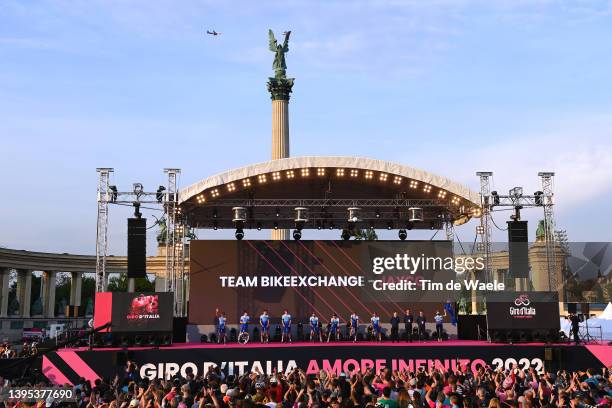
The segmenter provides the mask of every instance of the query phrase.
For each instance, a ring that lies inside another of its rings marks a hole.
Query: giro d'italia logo
[[[509,313],[513,318],[522,319],[532,319],[536,314],[536,310],[534,307],[530,307],[530,301],[527,294],[520,294],[514,301],[514,305],[517,307],[509,306]]]

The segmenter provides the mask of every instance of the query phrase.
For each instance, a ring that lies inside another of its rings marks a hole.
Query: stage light
[[[272,178],[275,182],[276,181],[280,180],[281,176],[280,172],[276,171],[278,172],[273,172],[272,174]]]
[[[342,239],[345,240],[349,240],[351,236],[351,234],[349,230],[347,229],[343,229],[341,236]]]
[[[243,187],[249,187],[251,186],[251,182],[250,179],[247,178],[242,181]]]
[[[309,175],[309,170],[308,168],[305,168],[301,169],[301,176],[304,177],[308,177]]]
[[[317,224],[317,229],[320,230],[322,229],[322,224],[323,223],[319,222]]]
[[[411,180],[409,185],[411,189],[415,189],[418,188],[418,182],[414,180]]]
[[[336,176],[339,177],[343,177],[344,175],[344,170],[343,168],[340,168],[336,169]]]
[[[397,185],[401,184],[402,180],[402,177],[398,176],[395,176],[394,179],[393,183]]]
[[[536,205],[538,206],[542,206],[543,204],[543,192],[541,191],[536,191],[534,194],[535,198],[534,200]]]
[[[460,199],[456,196],[451,199],[451,204],[456,205],[458,205],[460,201]]]
[[[447,193],[445,192],[447,191],[441,190],[438,193],[438,198],[443,199],[445,198]]]
[[[200,195],[196,196],[196,201],[197,199],[198,204],[203,204],[206,200],[205,196],[202,194],[198,194]]]
[[[329,229],[332,230],[335,228],[333,221],[331,224],[330,222]]]
[[[423,190],[423,192],[428,193],[430,193],[432,188],[430,185],[424,185]]]
[[[380,218],[381,216],[381,214],[379,210],[376,210],[375,215],[376,218]]]
[[[218,189],[214,189],[211,191],[211,195],[214,199],[215,198],[219,196],[219,192]]]
[[[361,208],[355,207],[352,207],[348,208],[348,222],[352,224],[354,224],[358,222],[361,222],[360,215]]]
[[[398,236],[400,240],[404,241],[407,237],[407,231],[404,229],[400,229],[398,233]]]
[[[358,175],[358,170],[356,169],[351,169],[350,174],[351,177],[357,177]]]
[[[386,182],[388,177],[389,176],[385,173],[380,173],[379,178],[380,181],[382,182]]]
[[[118,191],[116,186],[114,185],[110,185],[109,188],[111,190],[111,194],[110,201],[111,202],[113,203],[117,201]]]
[[[232,181],[232,183],[227,184],[227,189],[230,193],[231,192],[235,191],[235,185]]]
[[[294,171],[292,170],[288,170],[286,173],[286,177],[289,179],[293,179],[294,177]]]
[[[493,191],[492,190],[491,195],[493,198],[493,205],[499,205],[500,203],[500,198],[497,192],[498,191]]]
[[[235,234],[235,238],[238,240],[242,240],[244,237],[244,232],[242,228],[237,228]]]
[[[513,188],[509,191],[509,195],[512,196],[517,199],[520,198],[523,194],[523,188],[518,186]]]
[[[262,175],[258,175],[258,182],[261,184],[263,184],[267,182],[267,178],[265,174],[260,174]]]
[[[163,200],[164,196],[163,190],[164,192],[166,189],[164,186],[160,185],[157,190],[156,195],[156,199],[160,204]]]
[[[296,225],[301,225],[298,229],[302,229],[304,224],[308,221],[308,209],[304,207],[297,207],[293,210],[295,210],[295,217],[294,222],[295,220]]]
[[[297,229],[296,228],[293,232],[293,236],[294,240],[300,240],[302,235],[301,231]]]
[[[233,207],[232,209],[233,213],[233,217],[232,221],[235,223],[243,223],[246,221],[247,217],[247,209],[244,207]]]
[[[412,222],[421,222],[424,220],[423,209],[424,208],[416,207],[411,207],[408,209],[409,213],[409,221]]]
[[[257,225],[257,227],[256,227],[258,231],[261,231],[262,230],[262,226],[261,222],[258,222]]]
[[[373,178],[373,171],[367,170],[364,174],[366,179],[368,179],[368,180]]]
[[[317,171],[317,176],[325,176],[325,168],[318,168]]]
[[[484,226],[480,225],[476,226],[476,234],[481,235],[483,235],[485,231]]]
[[[276,212],[275,213],[276,217],[280,217],[280,209],[278,208],[276,208]]]
[[[393,222],[389,221],[387,224],[387,228],[388,230],[392,230],[393,228]]]
[[[142,184],[140,183],[133,183],[133,192],[137,195],[139,195],[143,193],[144,189]]]
[[[278,222],[274,222],[273,226],[274,230],[278,230],[279,227]]]

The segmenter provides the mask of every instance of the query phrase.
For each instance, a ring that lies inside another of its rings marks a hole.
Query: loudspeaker
[[[507,221],[508,229],[509,253],[509,276],[513,278],[529,278],[528,241],[528,225],[527,221]]]
[[[128,235],[127,246],[128,268],[128,278],[146,278],[146,219],[142,218],[128,218]]]
[[[568,303],[567,305],[568,309],[568,313],[575,314],[577,313],[577,303]]]

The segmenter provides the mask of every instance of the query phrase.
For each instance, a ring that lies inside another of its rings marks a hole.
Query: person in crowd
[[[289,310],[284,310],[282,317],[281,315],[282,333],[281,342],[284,342],[283,343],[287,342],[291,343],[292,341],[291,329],[292,323],[292,318],[288,311]]]
[[[317,339],[321,342],[322,342],[322,335],[319,324],[319,319],[315,312],[313,312],[310,318],[310,341],[313,342]]]
[[[399,342],[399,329],[400,319],[397,312],[394,311],[392,316],[390,320],[391,326],[391,341],[394,342]]]
[[[226,320],[227,320],[224,312],[219,312],[216,320],[217,322],[218,343],[220,344],[221,343],[226,344]]]
[[[266,311],[265,309],[261,315],[260,315],[261,337],[261,343],[269,343],[270,329],[270,320],[267,309]]]
[[[418,315],[416,319],[416,321],[418,332],[419,340],[421,341],[425,339],[426,335],[426,318],[423,311],[421,310]]]
[[[372,334],[372,340],[380,342],[381,340],[382,342],[382,335],[380,323],[380,319],[376,312],[374,312],[371,318]]]
[[[330,321],[330,326],[328,334],[327,342],[329,342],[333,337],[334,341],[339,341],[339,327],[340,321],[336,313],[334,313],[331,318]]]
[[[406,309],[403,317],[405,332],[406,339],[410,342],[412,342],[413,332],[412,334],[413,324],[414,320],[413,315],[410,309]]]
[[[350,317],[349,319],[350,329],[349,338],[353,339],[353,342],[357,342],[357,337],[359,325],[359,317],[356,312],[353,312]]]

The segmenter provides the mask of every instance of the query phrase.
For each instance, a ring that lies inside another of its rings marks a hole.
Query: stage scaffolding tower
[[[493,174],[492,172],[477,172],[476,174],[480,179],[480,193],[482,213],[480,221],[481,223],[480,227],[481,237],[481,249],[484,256],[485,266],[485,280],[487,283],[492,280],[491,277],[490,265],[491,249],[491,218],[490,209],[491,211],[490,200],[491,187],[490,185]]]
[[[539,172],[537,176],[540,176],[543,196],[544,224],[545,239],[549,290],[554,291],[558,291],[557,271],[556,258],[556,243],[555,224],[553,207],[554,205],[554,196],[553,185],[555,172]]]
[[[107,261],[108,241],[109,204],[126,205],[130,206],[146,204],[162,205],[166,222],[165,281],[165,290],[174,293],[174,316],[186,316],[186,276],[184,266],[187,248],[186,241],[187,231],[179,205],[178,178],[181,169],[173,168],[163,169],[168,178],[166,189],[161,196],[161,189],[156,192],[117,191],[116,186],[110,186],[110,174],[115,171],[111,168],[97,168],[99,176],[97,194],[98,209],[97,218],[96,259],[96,292],[102,292],[106,290],[107,284],[106,261]],[[157,209],[149,207],[144,207],[150,209]]]
[[[107,281],[106,272],[106,261],[108,246],[108,204],[111,199],[110,195],[111,193],[109,188],[110,174],[115,170],[112,168],[97,168],[96,170],[99,176],[98,180],[97,195],[97,227],[96,250],[96,275],[95,279],[96,287],[96,292],[102,292],[106,290]]]

